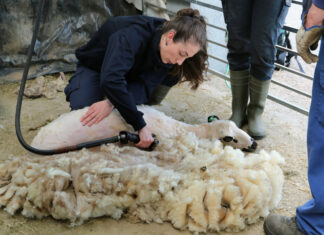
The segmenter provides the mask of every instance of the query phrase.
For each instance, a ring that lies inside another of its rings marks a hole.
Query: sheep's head
[[[232,147],[242,149],[243,151],[252,152],[256,150],[257,146],[257,144],[254,139],[241,129],[237,127],[235,123],[229,120],[218,120],[216,119],[210,123],[212,127],[212,138],[216,138],[222,141],[224,144],[232,146]]]

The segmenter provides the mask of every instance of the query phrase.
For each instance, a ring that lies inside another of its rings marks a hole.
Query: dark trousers
[[[91,106],[94,103],[100,101],[104,99],[104,95],[100,89],[100,77],[99,73],[79,64],[75,73],[71,78],[68,84],[64,90],[66,97],[66,101],[70,102],[70,109],[74,110],[83,108],[87,106]]]
[[[289,0],[222,0],[225,22],[227,24],[228,38],[228,60],[231,71],[237,71],[249,69],[251,74],[256,78],[260,80],[269,80],[272,76],[274,68],[274,63],[276,51],[275,47],[279,34],[279,32],[283,25],[288,11]]]
[[[71,78],[69,82],[64,91],[66,95],[66,101],[70,102],[70,108],[73,110],[81,109],[85,107],[90,106],[94,103],[102,100],[106,97],[100,88],[100,74],[96,71],[90,69],[82,65],[78,64],[77,69],[75,73]],[[132,95],[134,100],[136,104],[143,104],[147,102],[147,92],[144,86],[139,82],[128,82],[127,85],[128,92]]]

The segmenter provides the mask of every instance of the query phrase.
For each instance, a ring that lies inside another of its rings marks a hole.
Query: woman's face
[[[180,41],[175,43],[173,40],[174,34],[175,36],[175,31],[170,31],[162,35],[160,43],[160,54],[162,62],[166,64],[176,64],[181,65],[184,61],[184,60],[193,56],[200,50],[200,46],[196,43],[195,44],[192,40],[188,40],[186,43]]]

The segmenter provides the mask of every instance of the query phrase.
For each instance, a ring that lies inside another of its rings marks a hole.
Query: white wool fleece
[[[99,152],[84,150],[52,156],[15,157],[0,165],[0,205],[11,214],[21,211],[22,215],[32,218],[40,218],[51,216],[56,219],[69,220],[72,225],[78,225],[91,218],[102,216],[109,216],[115,219],[125,217],[132,221],[154,222],[161,223],[165,221],[170,221],[175,228],[197,232],[241,231],[249,224],[254,223],[268,214],[270,210],[277,206],[281,197],[281,193],[284,179],[280,166],[283,162],[283,158],[276,152],[263,152],[245,155],[242,151],[228,146],[224,147],[220,141],[213,141],[206,139],[200,139],[194,134],[180,134],[173,138],[166,139],[152,152],[142,151],[136,148],[127,146],[121,147],[112,144],[103,146]]]

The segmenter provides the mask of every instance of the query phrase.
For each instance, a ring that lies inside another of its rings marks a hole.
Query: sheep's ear
[[[208,117],[208,123],[209,123],[215,120],[215,119],[219,120],[219,117],[215,115],[212,115]]]

